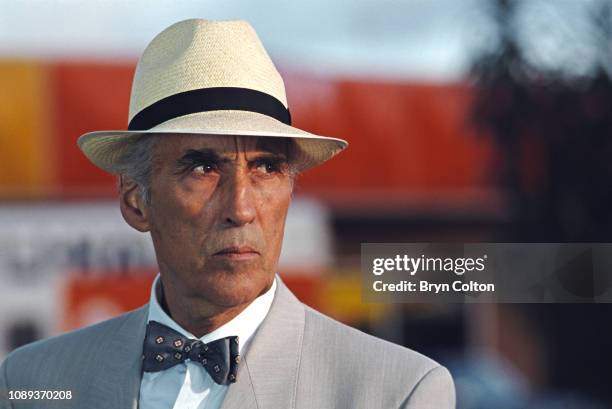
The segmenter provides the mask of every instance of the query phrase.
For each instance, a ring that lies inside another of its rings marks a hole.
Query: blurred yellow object
[[[336,272],[325,277],[325,285],[322,286],[323,293],[320,298],[320,310],[340,321],[350,324],[367,321],[374,321],[383,317],[388,310],[389,306],[385,304],[363,303],[361,296],[361,275],[358,270],[353,272]]]
[[[31,62],[5,61],[0,64],[0,164],[0,198],[20,197],[39,197],[48,192],[52,185],[54,170],[55,155],[51,141],[53,135],[49,124],[50,94],[47,71],[44,65]]]

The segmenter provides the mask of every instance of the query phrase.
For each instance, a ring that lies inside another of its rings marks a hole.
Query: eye
[[[197,164],[192,167],[191,170],[193,173],[200,174],[207,174],[213,172],[217,170],[217,168],[216,164],[212,163],[200,163],[202,164]]]
[[[286,164],[283,160],[277,159],[262,159],[257,162],[255,167],[259,171],[265,174],[273,174],[282,172]]]

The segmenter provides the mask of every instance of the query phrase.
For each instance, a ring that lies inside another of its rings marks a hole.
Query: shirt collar
[[[215,330],[199,338],[203,343],[208,343],[220,338],[237,335],[239,338],[239,353],[247,342],[259,326],[266,316],[273,301],[277,285],[276,276],[271,287],[266,293],[259,296],[240,313],[231,320]],[[195,339],[196,337],[188,331],[183,328],[166,313],[161,306],[157,297],[156,286],[161,284],[159,272],[155,278],[152,285],[149,306],[148,321],[156,321],[169,327],[180,333],[185,337]]]

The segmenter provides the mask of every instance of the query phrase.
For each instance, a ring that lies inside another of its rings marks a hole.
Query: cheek
[[[161,247],[176,254],[199,253],[201,249],[199,247],[202,241],[202,234],[207,231],[206,222],[201,215],[209,213],[203,210],[206,199],[195,200],[194,197],[198,197],[198,193],[193,189],[181,187],[177,187],[170,189],[159,189],[156,196],[152,197],[151,230],[152,239]]]
[[[181,183],[165,183],[153,192],[152,200],[155,212],[155,220],[161,224],[170,222],[172,224],[177,223],[187,225],[200,224],[202,215],[208,213],[204,211],[207,204],[210,205],[210,196],[214,189],[214,184],[208,183],[196,183],[192,181]]]
[[[262,198],[262,210],[261,214],[262,226],[268,245],[270,257],[277,258],[280,253],[284,232],[285,222],[291,198],[291,189],[285,187],[275,189],[271,191],[266,191],[265,197]]]

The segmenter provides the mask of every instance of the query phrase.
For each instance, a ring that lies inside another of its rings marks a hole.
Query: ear
[[[139,191],[137,183],[131,178],[124,175],[119,175],[119,196],[121,213],[125,221],[133,228],[141,232],[146,232],[150,231],[150,226],[148,209]]]

